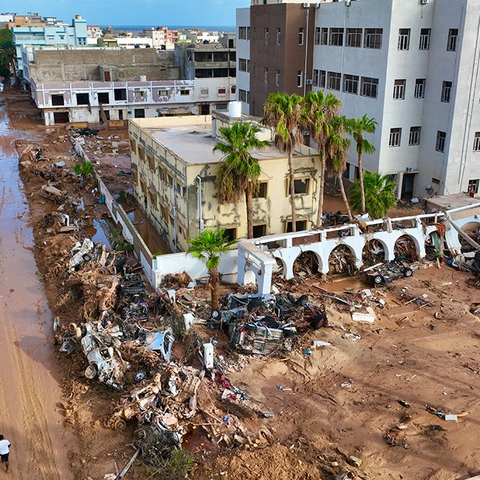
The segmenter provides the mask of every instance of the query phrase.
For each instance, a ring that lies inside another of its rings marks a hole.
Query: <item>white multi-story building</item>
[[[356,0],[334,1],[329,0],[303,6],[313,7],[315,17],[314,30],[305,34],[313,44],[313,68],[307,81],[311,81],[313,90],[325,89],[326,93],[333,93],[343,101],[342,113],[348,117],[359,117],[365,114],[376,119],[378,124],[375,134],[366,136],[377,149],[374,155],[364,155],[364,169],[394,176],[398,186],[398,197],[409,199],[412,195],[421,197],[479,190],[480,179],[480,106],[479,102],[480,20],[480,0]],[[355,178],[358,174],[355,149],[352,145],[349,154],[349,178]],[[239,92],[245,87],[239,66],[237,83]],[[242,39],[240,34],[238,41],[238,58],[241,58]]]

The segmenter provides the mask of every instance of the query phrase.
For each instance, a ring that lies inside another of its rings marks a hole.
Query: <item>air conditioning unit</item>
[[[412,167],[406,167],[406,172],[413,172],[414,170],[414,168]]]
[[[430,3],[429,2],[429,0],[420,0],[420,2],[422,5]]]
[[[310,4],[308,3],[304,3],[303,2],[302,7],[306,9],[310,7]]]

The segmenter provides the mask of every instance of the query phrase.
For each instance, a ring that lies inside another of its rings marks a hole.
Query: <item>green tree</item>
[[[334,115],[330,120],[329,124],[328,135],[326,141],[326,164],[327,174],[331,177],[335,176],[338,180],[342,196],[350,222],[354,220],[353,219],[349,203],[343,183],[343,174],[346,169],[346,164],[347,152],[351,142],[344,136],[345,132],[345,127],[346,117]]]
[[[302,122],[306,130],[308,130],[312,139],[316,142],[318,146],[320,162],[319,177],[319,192],[317,218],[316,224],[319,228],[322,224],[325,178],[326,144],[330,129],[330,124],[332,117],[338,114],[342,102],[333,94],[329,94],[325,95],[324,91],[313,92],[309,91],[305,98],[302,118]]]
[[[247,238],[253,238],[253,196],[261,170],[258,160],[251,155],[250,151],[255,148],[260,149],[268,146],[270,142],[257,139],[256,134],[261,130],[256,126],[250,123],[234,122],[231,127],[220,127],[219,130],[225,142],[218,142],[213,149],[224,154],[223,160],[219,167],[217,175],[217,188],[220,202],[238,202],[243,192],[245,196],[247,221]]]
[[[386,216],[389,209],[394,207],[396,204],[395,190],[396,184],[388,179],[388,176],[382,176],[377,172],[372,172],[364,171],[364,186],[366,210],[373,218],[382,218]],[[350,191],[350,200],[352,208],[359,210],[362,205],[361,184],[358,178],[356,179]]]
[[[236,240],[229,240],[225,235],[225,229],[217,230],[206,229],[195,237],[188,239],[188,243],[191,245],[188,251],[192,256],[201,260],[205,263],[209,274],[209,279],[211,291],[211,311],[218,310],[218,288],[220,281],[220,275],[218,269],[221,259],[221,255],[228,251],[229,248],[236,243]]]
[[[0,76],[7,78],[11,75],[11,71],[15,77],[16,75],[16,49],[15,45],[13,41],[13,37],[12,32],[8,29],[0,29]]]
[[[90,161],[86,160],[83,161],[83,162],[75,164],[73,169],[75,174],[81,176],[81,186],[83,189],[85,179],[93,175],[94,169],[93,165]]]
[[[270,93],[267,101],[264,105],[264,116],[263,123],[268,126],[274,129],[275,133],[274,139],[276,147],[282,152],[288,154],[288,161],[290,190],[292,214],[292,231],[296,232],[295,188],[294,181],[294,174],[292,157],[296,147],[303,143],[303,133],[301,127],[301,109],[304,98],[295,94],[291,95],[284,93],[275,92],[277,93]]]
[[[375,152],[375,147],[364,137],[364,133],[373,134],[378,123],[374,118],[369,118],[366,114],[355,119],[348,119],[345,126],[347,133],[352,136],[356,144],[356,149],[358,160],[359,177],[360,181],[361,205],[361,212],[366,213],[365,191],[362,160],[363,153],[372,154]]]

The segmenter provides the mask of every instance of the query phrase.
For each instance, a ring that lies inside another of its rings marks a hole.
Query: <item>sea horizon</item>
[[[110,24],[112,25],[99,25],[101,29],[106,29],[104,28],[110,27],[116,30],[137,32],[147,30],[158,28],[160,26],[167,26],[167,28],[172,30],[191,29],[203,29],[208,31],[231,32],[236,32],[236,26],[208,26],[190,25],[188,26],[182,25],[120,25]]]

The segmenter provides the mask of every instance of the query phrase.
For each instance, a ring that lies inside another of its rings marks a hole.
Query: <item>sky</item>
[[[235,14],[236,8],[244,8],[250,6],[250,0],[141,0],[137,1],[127,0],[24,0],[20,2],[16,0],[0,0],[0,13],[16,13],[20,15],[29,12],[37,12],[42,16],[54,16],[63,21],[70,24],[75,15],[79,14],[86,19],[88,25],[96,24],[103,25],[143,25],[156,27],[164,25],[179,26],[235,26]]]

